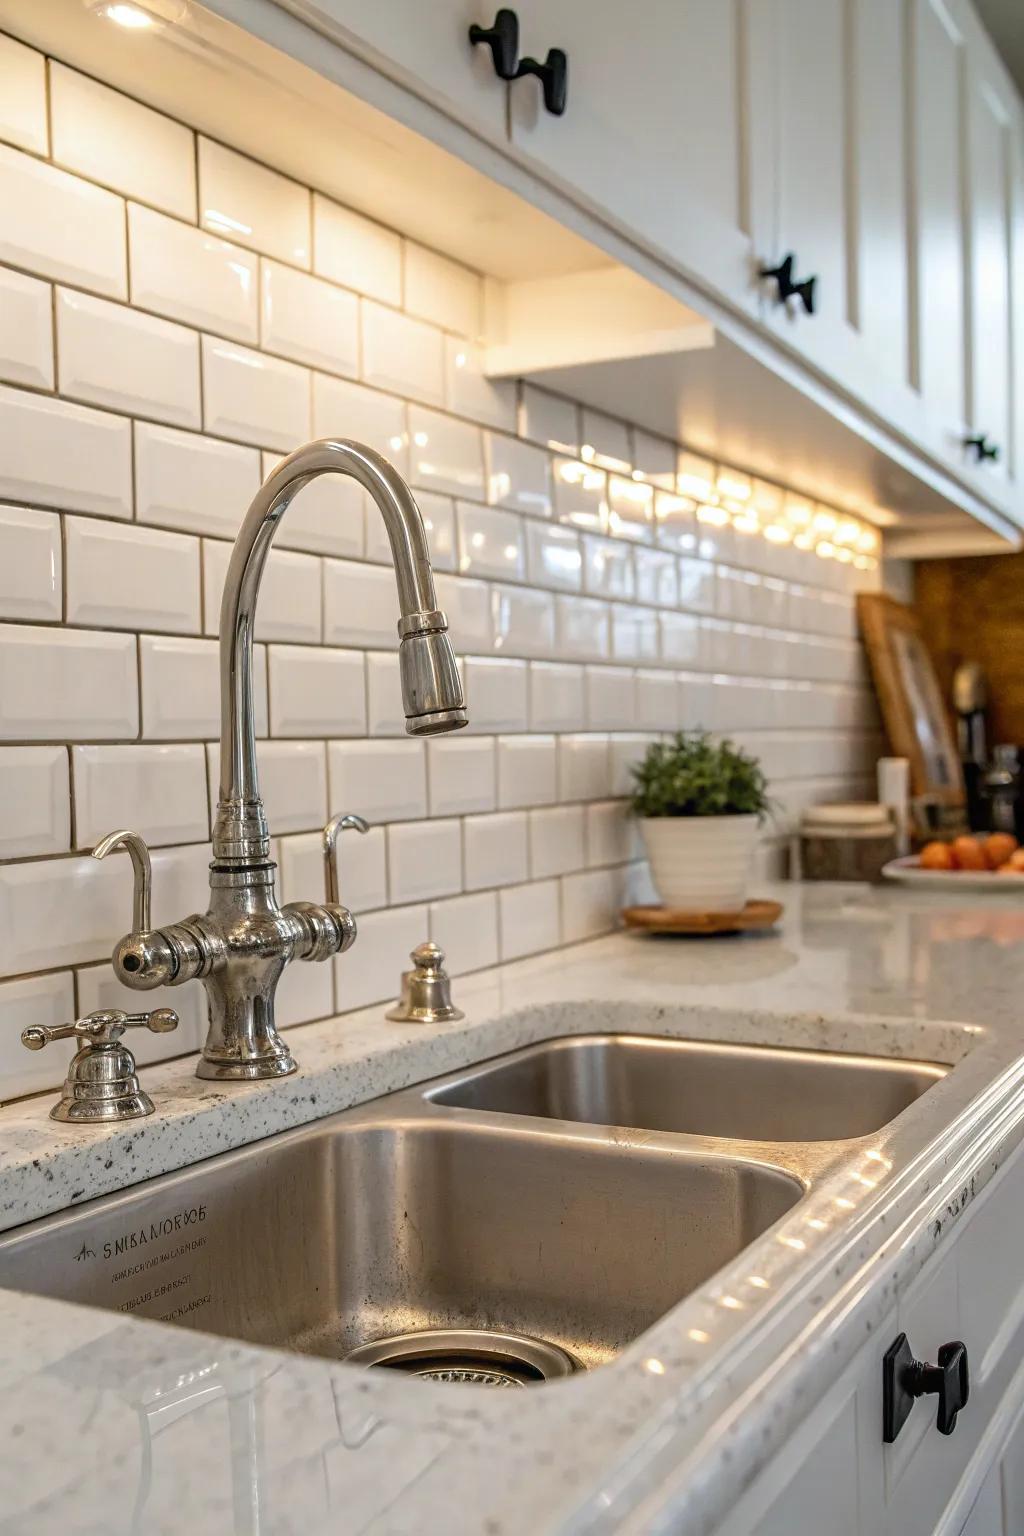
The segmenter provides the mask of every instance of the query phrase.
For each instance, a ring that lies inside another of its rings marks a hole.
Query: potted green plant
[[[766,779],[758,760],[726,740],[716,742],[704,731],[682,731],[649,746],[643,760],[631,769],[636,785],[632,795],[632,809],[639,820],[656,888],[664,905],[691,911],[740,911],[745,904],[759,825],[771,808]]]

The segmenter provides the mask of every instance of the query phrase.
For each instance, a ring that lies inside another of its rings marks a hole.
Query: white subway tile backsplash
[[[362,488],[352,477],[325,474],[304,485],[291,502],[275,536],[275,549],[289,548],[328,555],[363,557],[366,529],[363,524],[372,517],[375,525],[383,523]],[[284,456],[265,452],[262,456],[265,479]]]
[[[656,610],[622,603],[613,603],[611,607],[610,621],[611,627],[611,655],[617,661],[657,662],[659,655],[659,641],[658,616]]]
[[[207,335],[202,336],[202,356],[205,430],[230,438],[288,453],[311,437],[311,388],[308,370],[290,362],[262,354]]]
[[[556,740],[554,735],[499,736],[497,744],[497,764],[498,806],[501,810],[550,804],[557,800],[557,769]]]
[[[56,514],[24,508],[0,506],[0,618],[26,620],[59,621],[62,614],[62,550],[60,518]]]
[[[398,656],[396,651],[365,653],[366,667],[367,728],[370,735],[400,737],[406,735],[406,726]]]
[[[336,379],[322,373],[314,373],[313,378],[313,432],[316,437],[349,438],[376,449],[408,479],[408,448],[405,404],[399,399],[356,383]],[[367,516],[380,520],[375,508]]]
[[[591,461],[611,470],[629,471],[632,465],[632,452],[629,429],[625,424],[600,412],[584,406],[581,411],[581,457],[586,461]]]
[[[514,514],[459,501],[456,505],[458,533],[458,565],[461,572],[476,576],[523,580],[525,575],[525,553],[521,520]]]
[[[485,582],[440,574],[435,577],[436,596],[440,607],[447,615],[450,630],[460,654],[474,650],[491,650],[494,639],[490,588]]]
[[[150,423],[134,423],[136,516],[140,522],[233,539],[245,510],[261,483],[258,450]]]
[[[491,591],[495,649],[507,654],[526,656],[544,656],[552,653],[554,645],[554,602],[552,594],[524,587],[496,586]]]
[[[135,737],[138,730],[138,695],[135,636],[86,631],[0,624],[0,699],[4,700],[0,721],[0,738],[9,741],[99,740]]]
[[[404,303],[409,313],[462,336],[472,338],[479,334],[481,322],[482,280],[475,272],[414,242],[406,241],[404,249]]]
[[[496,895],[491,891],[431,903],[429,913],[431,939],[441,947],[446,956],[445,965],[451,975],[458,975],[487,968],[497,963],[499,953],[497,907]]]
[[[609,532],[617,537],[637,542],[651,542],[656,531],[653,519],[654,492],[653,487],[622,476],[609,475],[608,495],[609,499],[609,513],[608,524]]]
[[[522,731],[527,727],[527,662],[520,660],[469,656],[465,658],[463,668],[464,686],[469,716],[469,730],[476,732]]]
[[[477,428],[412,404],[408,410],[409,428],[410,477],[413,485],[439,492],[484,501],[484,483],[481,431]]]
[[[433,817],[495,810],[496,804],[495,744],[493,738],[460,734],[432,738],[427,743],[427,768],[429,791],[429,812]]]
[[[462,890],[462,843],[460,822],[455,818],[417,822],[404,822],[387,828],[390,901],[399,904],[452,894]]]
[[[529,811],[530,871],[534,879],[550,877],[582,869],[585,862],[585,819],[583,806],[572,805]]]
[[[374,827],[364,834],[346,828],[336,846],[340,880],[341,902],[357,913],[387,906],[386,836],[384,827]],[[324,883],[324,859],[322,831],[298,836],[281,838],[278,843],[281,898],[286,901],[318,899]],[[362,924],[358,935],[362,938]]]
[[[359,370],[359,304],[355,295],[303,272],[263,258],[261,262],[261,345],[266,349],[327,372],[355,376]]]
[[[36,274],[69,283],[115,298],[127,297],[124,200],[115,195],[19,151],[0,144],[0,205],[5,209],[0,234],[0,261],[24,268]]]
[[[0,35],[0,139],[32,152],[45,155],[48,149],[46,82],[46,66],[43,54],[6,35]]]
[[[70,806],[68,753],[65,746],[0,747],[0,858],[6,859],[63,852],[70,847]]]
[[[132,302],[173,319],[215,331],[234,340],[256,343],[258,332],[257,256],[208,232],[135,204],[128,204],[128,226]]]
[[[618,667],[586,666],[585,672],[586,725],[592,729],[628,729],[636,722],[636,691],[634,674],[631,669]]]
[[[444,346],[442,333],[434,327],[365,298],[361,304],[362,378],[367,384],[404,395],[408,398],[436,405],[444,404]]]
[[[393,568],[339,560],[327,560],[323,563],[324,637],[326,643],[394,649],[398,649],[396,584]]]
[[[126,875],[117,858],[101,863],[89,857],[71,857],[0,865],[0,973],[7,976],[104,958],[124,929],[128,909]]]
[[[328,748],[329,802],[334,812],[358,813],[370,822],[384,822],[425,817],[427,813],[426,762],[425,743],[421,740],[402,739],[394,741],[367,740],[331,743]]]
[[[29,1052],[22,1045],[20,1037],[23,1030],[31,1026],[57,1028],[75,1019],[75,1003],[72,971],[67,970],[0,983],[0,1098],[5,1101],[57,1087],[63,1080],[75,1048],[71,1040],[56,1040],[43,1051]],[[8,40],[0,37],[0,73],[3,69],[2,46]]]
[[[153,740],[212,739],[220,734],[219,658],[217,641],[143,634],[139,639],[143,738]],[[257,735],[267,735],[266,647],[260,645],[253,648],[253,692]],[[119,731],[117,735],[135,733]]]
[[[131,463],[131,424],[127,419],[56,399],[0,386],[0,440],[4,444],[0,464],[0,497],[14,501],[23,500],[111,517],[131,518],[132,506]]]
[[[519,435],[576,460],[580,445],[578,408],[574,403],[524,382],[522,386],[519,419]]]
[[[578,729],[584,724],[585,712],[583,667],[565,663],[532,662],[530,667],[529,724],[531,730],[554,731]]]
[[[625,802],[619,799],[589,804],[586,808],[586,846],[588,866],[606,866],[625,862],[631,855],[631,827]]]
[[[607,478],[605,471],[592,464],[556,458],[553,467],[553,510],[558,520],[591,532],[604,532],[608,521]]]
[[[660,731],[675,730],[679,722],[679,706],[676,677],[671,671],[660,671],[649,669],[638,669],[636,676],[636,722],[639,727]]]
[[[607,735],[564,735],[559,738],[558,757],[559,798],[563,803],[607,798],[610,793],[610,758]]]
[[[207,840],[209,833],[205,748],[197,744],[75,746],[72,750],[76,845],[86,850],[115,828],[128,825],[143,836],[151,846]]]
[[[359,736],[366,731],[366,691],[363,652],[314,646],[270,645],[269,651],[270,728],[272,735],[291,737],[334,736]]]
[[[72,624],[196,634],[201,630],[199,540],[190,536],[92,518],[66,517],[65,522],[65,555],[67,576],[66,618]]]
[[[528,874],[528,858],[527,817],[524,811],[466,817],[463,825],[465,889],[471,891],[526,881]]]
[[[273,548],[267,558],[255,623],[255,639],[318,643],[322,637],[322,593],[321,562],[316,556]],[[221,541],[203,540],[204,629],[207,634],[219,634],[222,593],[233,545]]]
[[[500,959],[505,962],[556,947],[560,944],[560,913],[559,886],[556,879],[515,886],[498,891],[500,940]]]
[[[487,481],[487,499],[491,504],[550,518],[552,511],[552,499],[549,454],[515,438],[487,431],[484,435],[484,445]]]
[[[339,1012],[365,1007],[372,1003],[392,1002],[398,997],[402,972],[410,967],[410,951],[429,936],[429,918],[427,905],[414,905],[386,911],[374,912],[359,921],[359,936],[355,950],[334,959],[336,1005]]]
[[[311,194],[307,188],[218,143],[200,136],[198,144],[199,224],[238,243],[301,267],[311,266]]]
[[[680,604],[677,560],[667,551],[639,547],[633,551],[637,599],[640,603],[675,608]]]
[[[52,60],[50,64],[50,101],[53,161],[69,170],[187,220],[196,219],[195,141],[191,130],[94,79]]]
[[[564,876],[562,880],[562,942],[568,944],[582,941],[610,931],[614,927],[619,908],[614,871],[601,869]]]
[[[583,535],[583,559],[584,587],[587,592],[601,597],[613,597],[629,600],[635,596],[635,581],[632,550],[626,542],[618,539]]]
[[[179,1014],[179,1026],[172,1033],[154,1034],[147,1030],[133,1030],[130,1046],[138,1064],[143,1066],[198,1051],[206,1037],[207,1023],[204,991],[198,982],[183,988],[159,987],[147,992],[143,1001],[137,992],[119,983],[108,962],[100,965],[83,967],[76,971],[80,1015],[100,1009],[120,1008],[128,1012],[137,1012],[142,1008],[170,1007]]]
[[[323,827],[328,818],[326,760],[326,748],[323,741],[264,740],[258,744],[257,757],[261,793],[272,835]],[[218,797],[219,745],[210,744],[207,748],[210,778],[210,804],[215,809]],[[323,866],[322,847],[319,854],[319,871]]]
[[[445,402],[449,409],[457,415],[467,417],[473,421],[509,432],[514,432],[516,421],[516,397],[514,381],[489,379],[485,373],[485,354],[483,349],[459,338],[447,336],[444,345]]]
[[[456,564],[456,541],[454,505],[450,497],[420,490],[415,494],[427,535],[431,564],[435,572],[454,571]],[[391,548],[384,521],[375,507],[368,507],[367,519],[365,559],[379,563],[392,564]]]
[[[315,963],[287,965],[278,985],[275,1014],[278,1025],[285,1028],[333,1016],[335,1012],[333,975],[330,964]]]
[[[609,743],[610,781],[610,793],[618,798],[631,795],[636,787],[631,768],[642,760],[649,745],[659,739],[660,732],[653,734],[636,733],[611,735]]]
[[[716,612],[717,603],[716,590],[716,570],[712,561],[685,555],[679,558],[679,606],[693,613],[710,615]]]
[[[0,268],[0,378],[9,382],[47,389],[54,385],[54,359],[52,313],[52,291],[48,283],[5,268]]]
[[[661,611],[658,615],[661,657],[665,662],[678,666],[691,667],[703,665],[702,624],[700,620],[687,613]],[[712,653],[709,659],[713,666],[727,665],[726,661]]]
[[[321,276],[373,298],[397,306],[402,300],[402,241],[395,233],[351,210],[342,207],[318,193],[313,193],[314,271]]]
[[[556,598],[556,635],[559,653],[569,658],[583,660],[606,660],[610,653],[609,604],[598,599],[559,594]]]
[[[576,592],[580,591],[582,584],[582,559],[580,537],[573,529],[557,524],[547,525],[528,518],[524,524],[527,578],[534,585]]]
[[[64,394],[116,410],[132,412],[187,427],[199,427],[201,417],[198,338],[194,332],[169,321],[139,314],[128,307],[59,287],[56,294],[57,351],[60,388]]]
[[[635,426],[632,434],[635,469],[648,483],[668,491],[674,491],[676,487],[676,445],[669,440],[655,436]]]

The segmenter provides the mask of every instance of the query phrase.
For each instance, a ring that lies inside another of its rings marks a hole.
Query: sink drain
[[[440,1329],[406,1332],[359,1346],[345,1358],[349,1363],[398,1370],[428,1380],[500,1387],[521,1387],[569,1376],[579,1368],[573,1357],[559,1347],[531,1336],[480,1329]]]

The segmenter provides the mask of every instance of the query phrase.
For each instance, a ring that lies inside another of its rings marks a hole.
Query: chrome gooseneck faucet
[[[252,680],[253,627],[261,580],[275,531],[295,495],[316,476],[331,472],[354,477],[369,493],[382,514],[389,538],[398,587],[401,679],[408,734],[446,733],[466,725],[467,717],[445,616],[437,608],[423,520],[412,494],[398,473],[375,451],[349,440],[317,440],[293,453],[274,470],[255,497],[236,538],[223,593],[220,628],[222,718],[220,794],[213,836],[209,911],[160,928],[150,927],[150,858],[144,841],[131,831],[114,832],[93,850],[97,858],[123,847],[132,859],[135,887],[133,929],[116,945],[111,961],[121,982],[140,991],[199,978],[206,988],[210,1027],[196,1072],[201,1078],[246,1080],[282,1076],[295,1070],[295,1062],[274,1023],[276,985],[290,960],[322,960],[349,949],[357,936],[353,915],[339,903],[334,848],[339,828],[348,825],[367,830],[357,817],[335,817],[325,830],[327,901],[277,904],[268,826],[258,786]]]

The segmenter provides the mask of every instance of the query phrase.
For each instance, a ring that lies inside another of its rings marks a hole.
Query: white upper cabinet
[[[648,248],[652,248],[736,304],[750,307],[755,301],[749,236],[745,230],[740,55],[741,7],[732,0],[559,0],[518,0],[521,53],[543,60],[552,46],[564,49],[568,59],[568,105],[563,117],[545,111],[539,81],[525,77],[510,87],[512,139],[544,178],[552,180]]]

